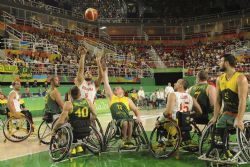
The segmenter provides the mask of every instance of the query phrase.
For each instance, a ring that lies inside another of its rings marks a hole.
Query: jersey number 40
[[[85,118],[89,116],[89,112],[87,107],[83,107],[85,108],[80,108],[74,113],[76,114],[78,118]]]

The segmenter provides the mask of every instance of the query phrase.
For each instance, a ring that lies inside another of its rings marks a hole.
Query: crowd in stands
[[[89,8],[94,8],[98,10],[99,17],[102,18],[123,18],[127,15],[126,14],[125,10],[126,6],[124,6],[123,0],[73,0],[69,1],[51,0],[31,0],[37,2],[39,4],[38,7],[44,7],[45,4],[51,6],[69,11],[75,12],[84,15],[85,10]],[[30,1],[30,0],[8,0],[16,3],[20,3],[24,5],[25,1]],[[45,7],[49,14],[50,13],[52,9],[49,7]]]
[[[199,42],[186,47],[182,46],[167,46],[164,44],[154,44],[132,43],[129,42],[125,43],[115,43],[114,45],[117,51],[117,56],[109,56],[107,59],[107,63],[110,68],[110,75],[115,76],[137,76],[141,77],[145,76],[149,76],[146,69],[160,67],[159,62],[165,66],[162,67],[188,67],[187,75],[194,75],[197,70],[205,68],[211,72],[218,72],[218,61],[221,55],[230,51],[230,48],[237,46],[243,40],[233,39],[233,40],[210,42],[203,43]],[[42,30],[35,28],[28,29],[18,25],[13,25],[13,27],[22,32],[29,33],[36,37],[37,42],[45,39],[50,44],[58,45],[58,49],[61,55],[61,56],[51,59],[49,59],[47,53],[43,52],[24,51],[18,54],[9,52],[7,55],[7,63],[12,61],[12,64],[17,65],[19,67],[27,67],[27,63],[34,63],[29,67],[33,71],[31,72],[37,74],[42,73],[55,74],[55,64],[57,64],[57,74],[68,74],[74,76],[76,75],[78,62],[80,57],[77,50],[79,45],[83,45],[75,35],[68,33],[60,33],[48,30]],[[87,68],[97,75],[96,64],[94,55],[91,52],[86,56],[85,67]],[[245,64],[249,64],[249,58],[244,61],[239,63],[238,67],[241,71],[250,70],[245,68]],[[7,45],[9,49],[14,49],[12,45]]]

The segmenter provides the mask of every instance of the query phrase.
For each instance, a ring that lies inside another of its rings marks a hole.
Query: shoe
[[[70,149],[70,153],[71,155],[75,155],[77,153],[76,148],[72,148],[74,149]]]
[[[165,151],[165,147],[163,146],[164,145],[158,144],[154,146],[153,145],[153,149],[154,153],[160,155],[158,154],[163,154]]]
[[[225,160],[233,158],[233,155],[230,150],[227,150],[226,153],[223,154],[222,159],[223,160]],[[227,155],[228,155],[228,156],[227,157]]]
[[[81,147],[80,145],[76,147],[76,152],[79,153],[83,152],[84,151],[82,147],[82,145]]]
[[[121,140],[119,146],[120,144],[120,148],[127,147],[126,141],[123,139]]]
[[[135,147],[134,143],[132,142],[130,141],[132,140],[127,140],[127,143],[126,141],[125,146],[129,147],[132,148],[130,147]]]

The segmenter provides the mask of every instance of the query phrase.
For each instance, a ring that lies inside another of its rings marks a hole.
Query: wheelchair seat
[[[190,113],[178,112],[177,112],[176,116],[178,125],[181,131],[191,131],[192,129],[191,122],[191,118]]]

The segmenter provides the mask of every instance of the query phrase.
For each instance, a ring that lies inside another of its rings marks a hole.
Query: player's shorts
[[[133,119],[133,116],[129,115],[124,111],[111,111],[112,119],[117,120],[115,121],[124,120],[129,120]]]
[[[115,120],[117,121],[116,125],[122,128],[123,123],[127,121],[130,121],[131,123],[135,123],[131,120],[133,119],[121,119],[119,120]],[[131,117],[133,118],[133,116]]]
[[[216,124],[216,128],[225,128],[229,126],[230,125],[234,126],[232,125],[234,125],[234,121],[236,117],[237,113],[229,112],[225,112],[218,120]]]

